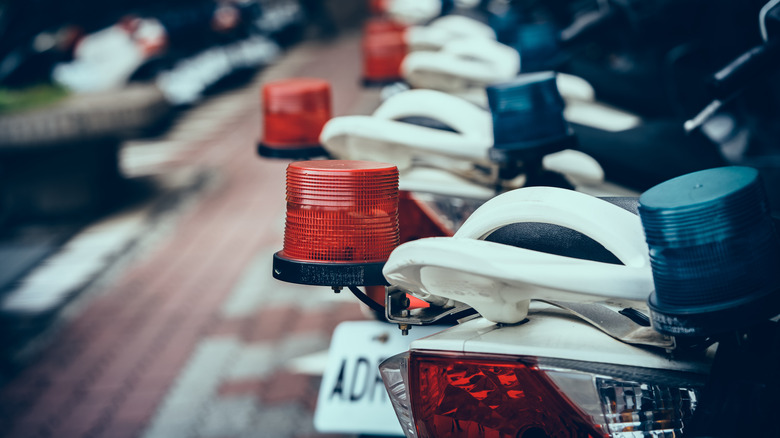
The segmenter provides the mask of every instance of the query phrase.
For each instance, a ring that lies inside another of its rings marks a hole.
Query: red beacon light
[[[328,155],[319,142],[319,136],[325,123],[331,118],[331,88],[328,81],[314,78],[292,78],[266,83],[262,88],[263,128],[263,137],[258,147],[259,155],[270,158],[284,158],[301,159]]]
[[[279,280],[301,284],[337,287],[364,286],[378,286],[387,284],[381,271],[392,250],[399,244],[398,205],[398,169],[392,164],[363,161],[335,160],[292,162],[287,169],[287,208],[283,249],[275,254],[273,260],[273,276]]]
[[[363,30],[364,36],[371,34],[373,35],[381,33],[401,33],[406,32],[407,26],[401,23],[389,19],[381,18],[370,18],[364,23]]]
[[[368,0],[369,11],[372,16],[382,16],[387,13],[390,0]]]
[[[362,44],[363,64],[363,85],[368,86],[379,86],[384,85],[402,80],[401,65],[408,52],[408,46],[405,35],[406,27],[395,22],[384,20],[372,20],[365,24]]]

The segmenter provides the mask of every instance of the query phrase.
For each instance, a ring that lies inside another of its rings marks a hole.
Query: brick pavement
[[[186,211],[180,212],[164,235],[135,255],[118,276],[100,280],[98,289],[61,328],[46,349],[0,389],[0,429],[6,437],[317,437],[312,418],[319,378],[296,371],[291,365],[296,358],[326,350],[332,331],[339,321],[365,318],[355,301],[324,289],[284,284],[270,278],[271,254],[282,246],[285,162],[261,160],[254,155],[254,144],[259,136],[258,82],[225,104],[231,118],[217,122],[207,120],[200,135],[184,132],[174,140],[179,146],[165,158],[165,172],[181,166],[215,173],[215,179]],[[335,114],[344,114],[367,102],[358,88],[359,48],[357,37],[348,37],[327,45],[303,44],[261,75],[260,81],[299,75],[312,75],[329,79],[333,85]]]

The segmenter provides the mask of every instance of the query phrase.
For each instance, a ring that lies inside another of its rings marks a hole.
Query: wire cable
[[[381,305],[375,301],[355,286],[348,286],[349,290],[364,304],[366,305],[372,310],[380,314],[384,315],[385,311],[385,306]]]

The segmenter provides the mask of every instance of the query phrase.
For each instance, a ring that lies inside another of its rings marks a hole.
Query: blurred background
[[[48,1],[0,1],[0,428],[2,436],[315,436],[312,417],[321,371],[307,371],[306,356],[324,352],[335,325],[342,319],[365,319],[357,303],[322,290],[278,284],[270,277],[270,255],[281,248],[284,214],[284,161],[260,161],[255,151],[260,135],[260,86],[264,81],[309,75],[334,81],[346,96],[335,98],[334,109],[346,114],[359,98],[359,46],[354,34],[369,9],[364,1],[213,0]]]

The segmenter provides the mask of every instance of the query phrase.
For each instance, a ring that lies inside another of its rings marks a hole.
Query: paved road
[[[287,162],[258,159],[253,148],[259,136],[259,87],[262,81],[300,75],[323,77],[332,81],[335,114],[355,113],[376,104],[376,95],[359,90],[359,41],[353,36],[325,44],[307,43],[288,53],[279,64],[263,72],[251,86],[213,99],[190,113],[163,138],[128,143],[123,152],[123,168],[130,178],[151,178],[169,190],[151,201],[134,206],[87,228],[29,276],[1,302],[3,312],[36,312],[79,292],[48,335],[22,355],[24,366],[0,390],[0,429],[5,437],[316,437],[312,417],[319,381],[315,370],[324,366],[320,353],[327,348],[332,331],[339,321],[365,319],[356,301],[324,289],[283,284],[270,278],[271,253],[281,248],[284,210],[284,172]]]

